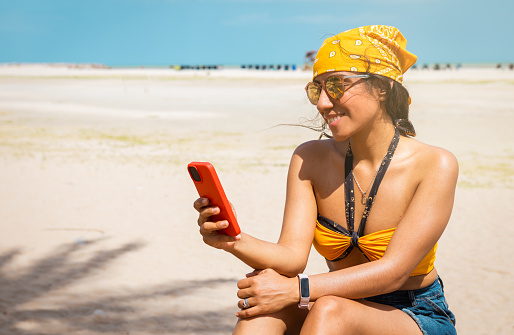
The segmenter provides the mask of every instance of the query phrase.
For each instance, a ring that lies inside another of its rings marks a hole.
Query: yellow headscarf
[[[397,28],[391,26],[379,25],[372,25],[352,29],[326,39],[320,48],[316,56],[313,67],[313,78],[325,72],[337,71],[368,72],[388,77],[400,83],[403,81],[403,74],[416,62],[417,57],[405,49],[407,41]]]

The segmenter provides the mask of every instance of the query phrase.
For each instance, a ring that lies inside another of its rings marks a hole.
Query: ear
[[[379,101],[385,101],[389,92],[390,92],[393,86],[393,82],[392,80],[388,82],[390,83],[382,83],[382,87],[378,90],[378,93]],[[385,86],[388,85],[389,87]]]
[[[379,101],[385,101],[387,97],[388,92],[383,88],[380,88],[378,91],[378,95]]]

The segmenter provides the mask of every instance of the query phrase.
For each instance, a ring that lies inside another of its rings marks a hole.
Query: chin
[[[333,139],[338,142],[343,142],[349,139],[350,136],[347,134],[342,134],[332,133]]]

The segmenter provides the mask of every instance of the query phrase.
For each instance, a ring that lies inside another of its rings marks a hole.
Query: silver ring
[[[250,307],[249,303],[248,302],[248,298],[245,298],[243,301],[243,309],[246,309]]]

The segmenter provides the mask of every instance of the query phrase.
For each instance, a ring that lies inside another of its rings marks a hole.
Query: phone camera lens
[[[188,167],[189,172],[193,180],[197,182],[201,182],[201,178],[199,173],[195,167]]]

